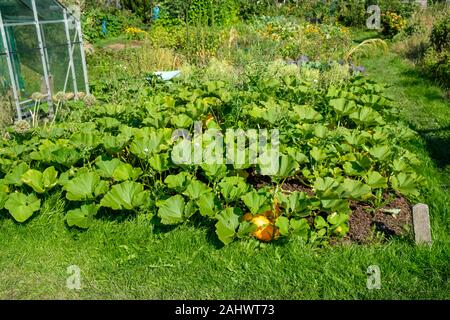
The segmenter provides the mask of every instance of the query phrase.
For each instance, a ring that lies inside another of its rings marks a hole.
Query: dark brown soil
[[[374,212],[372,212],[371,207],[363,204],[355,204],[353,203],[351,207],[353,212],[349,220],[349,232],[346,237],[353,242],[362,243],[368,243],[376,241],[381,236],[385,238],[389,238],[393,236],[406,236],[411,235],[412,225],[412,210],[410,205],[404,197],[398,197],[387,205],[380,208]],[[383,209],[401,209],[398,214],[383,212]]]
[[[293,181],[287,181],[283,184],[282,189],[286,191],[292,191],[290,192],[297,191],[304,192],[308,194],[308,196],[312,197],[315,195],[312,189],[308,187],[301,184],[297,183]]]

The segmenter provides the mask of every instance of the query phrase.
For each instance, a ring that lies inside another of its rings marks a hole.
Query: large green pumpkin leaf
[[[301,237],[303,239],[307,241],[310,228],[310,227],[307,220],[305,219],[298,219],[300,220],[294,219],[290,219],[290,228],[292,229],[292,233],[296,235]]]
[[[58,182],[57,177],[58,173],[54,167],[50,167],[45,169],[43,173],[37,170],[31,169],[24,173],[21,177],[22,182],[29,186],[37,193],[43,193],[48,190],[54,187]]]
[[[357,105],[356,104],[353,100],[349,100],[345,98],[337,98],[339,99],[334,99],[330,100],[330,106],[340,115],[348,115],[355,111],[357,109]]]
[[[240,239],[247,237],[256,231],[258,227],[254,223],[247,221],[244,221],[240,222],[238,230],[236,234],[238,238],[242,238]]]
[[[89,228],[92,222],[93,216],[98,212],[98,206],[94,204],[90,204],[88,205],[84,205],[80,208],[68,211],[66,215],[66,220],[69,227],[74,226],[85,229]]]
[[[199,209],[201,215],[207,217],[213,217],[217,214],[220,209],[220,205],[218,200],[214,193],[210,192],[208,193],[202,194],[196,201],[196,203]]]
[[[279,217],[278,217],[275,224],[278,228],[281,235],[285,236],[289,235],[289,224],[290,226],[289,220],[287,217],[281,216]]]
[[[79,175],[73,179],[68,182],[63,188],[66,192],[66,198],[71,201],[83,201],[90,200],[95,198],[94,192],[97,185],[100,181],[100,178],[98,174],[93,172],[86,172]]]
[[[166,132],[162,130],[157,130],[146,128],[148,130],[140,129],[135,133],[135,137],[133,141],[130,146],[130,152],[142,159],[148,159],[152,154],[156,154],[168,148],[166,144]]]
[[[295,106],[294,109],[295,114],[300,118],[300,120],[307,122],[316,122],[322,120],[323,118],[321,114],[311,107],[306,105],[304,106]]]
[[[336,198],[337,199],[323,199],[319,202],[321,203],[323,208],[327,211],[344,213],[346,214],[351,213],[351,209],[350,209],[348,200]]]
[[[47,188],[47,190],[52,188],[58,184],[58,173],[54,167],[53,166],[45,169],[42,175],[43,185],[46,190]]]
[[[192,180],[188,185],[186,189],[183,194],[187,196],[192,200],[194,200],[198,199],[201,195],[211,191],[211,190],[207,185],[202,182],[197,180]]]
[[[360,125],[369,126],[385,124],[380,114],[376,111],[368,107],[364,107],[354,112],[349,116],[356,124]]]
[[[369,152],[371,155],[377,159],[382,161],[388,158],[388,157],[391,153],[391,151],[390,146],[386,145],[379,145],[381,146],[376,146],[370,149]]]
[[[279,169],[277,175],[276,173],[276,178],[280,179],[281,178],[286,178],[293,175],[295,171],[299,168],[299,165],[292,156],[288,155],[281,154],[279,158]]]
[[[180,172],[179,174],[175,175],[171,175],[167,176],[164,182],[170,189],[173,189],[179,192],[184,192],[185,189],[191,178],[190,177],[189,173],[185,172]]]
[[[339,194],[337,193],[336,189],[339,185],[339,183],[334,179],[330,177],[326,177],[325,179],[318,177],[314,183],[314,190],[319,197],[319,198],[324,199],[330,199],[338,198]]]
[[[149,163],[152,168],[156,171],[158,172],[162,172],[168,170],[169,168],[169,154],[167,153],[163,153],[161,154],[157,154],[153,156],[149,159]]]
[[[94,148],[98,146],[101,142],[99,138],[100,133],[96,130],[92,130],[94,131],[81,131],[73,134],[73,135],[70,139],[71,142],[76,146],[80,148]]]
[[[31,187],[35,192],[39,193],[43,193],[45,190],[43,184],[42,173],[39,171],[32,169],[31,169],[24,173],[21,177],[22,182]]]
[[[180,223],[184,221],[185,201],[181,195],[175,195],[163,201],[158,202],[157,205],[159,208],[158,215],[161,219],[161,223],[167,225],[171,225]]]
[[[227,177],[221,180],[219,184],[223,196],[227,202],[231,202],[237,200],[247,191],[248,187],[248,186],[245,181],[244,178],[235,176],[236,177]]]
[[[123,210],[121,209],[131,210],[136,208],[144,204],[148,197],[148,193],[144,191],[144,188],[142,184],[130,181],[127,181],[117,185],[114,185],[110,191],[104,196],[100,203],[101,207],[108,207],[114,210]]]
[[[109,134],[105,134],[102,139],[102,143],[106,151],[111,154],[120,152],[124,147],[127,142],[128,142],[129,138],[123,135],[113,136]]]
[[[324,149],[320,148],[320,149],[314,146],[310,152],[311,157],[317,162],[321,162],[327,158],[327,154]]]
[[[201,164],[201,166],[200,166],[204,171],[206,176],[210,181],[217,180],[221,179],[226,176],[227,168],[225,164]]]
[[[285,209],[288,214],[294,214],[297,216],[302,216],[309,215],[310,212],[309,207],[310,202],[305,192],[301,192],[295,191],[294,193],[288,194],[279,193],[278,196],[281,206]]]
[[[22,186],[23,182],[21,178],[23,174],[24,174],[29,170],[29,166],[25,163],[23,162],[16,166],[6,175],[4,179],[4,183],[10,185]]]
[[[16,221],[22,223],[29,219],[34,213],[40,209],[40,200],[33,194],[27,195],[20,193],[13,193],[9,195],[9,196],[4,206],[10,213]]]
[[[102,177],[105,178],[112,178],[114,173],[115,169],[122,164],[124,163],[118,159],[113,159],[109,161],[100,161],[101,157],[96,161],[96,166],[99,168],[95,171]]]
[[[0,210],[4,208],[5,203],[8,198],[8,194],[5,192],[1,190],[0,191]]]
[[[218,215],[217,214],[218,221],[215,226],[216,228],[216,233],[218,236],[220,241],[226,245],[232,242],[236,235],[236,230],[239,226],[239,216],[243,214],[239,208],[231,208],[231,207],[224,210]]]
[[[393,189],[394,189],[405,195],[408,195],[419,196],[419,192],[417,188],[417,176],[414,174],[399,173],[398,175],[394,176],[391,178],[391,182]]]
[[[64,166],[69,167],[73,166],[76,163],[82,158],[82,154],[74,148],[64,147],[58,147],[57,149],[51,152],[51,157],[49,161],[64,165]]]
[[[175,128],[179,129],[184,128],[188,128],[193,124],[193,120],[188,116],[184,114],[180,114],[180,115],[173,116],[171,119],[171,123]]]
[[[119,181],[134,180],[138,178],[143,172],[141,168],[135,168],[131,166],[131,165],[127,163],[128,164],[121,164],[115,168],[112,176],[114,180]]]
[[[364,174],[364,170],[359,164],[357,161],[348,161],[344,163],[343,168],[345,173],[350,176],[360,176]]]
[[[241,197],[241,199],[244,203],[249,209],[252,214],[255,214],[267,211],[271,209],[271,207],[269,203],[268,202],[268,198],[266,194],[261,192],[256,192],[258,191],[254,190],[250,192]]]
[[[327,216],[327,220],[331,225],[336,226],[340,225],[340,224],[344,223],[348,220],[349,216],[350,215],[344,214],[339,214],[336,212],[335,212]]]
[[[383,177],[379,172],[373,171],[369,171],[365,177],[364,178],[367,184],[372,188],[386,188],[387,186],[387,178]]]
[[[371,196],[371,189],[368,185],[363,183],[360,181],[350,179],[346,178],[343,183],[342,186],[345,191],[343,195],[344,197],[349,198],[356,200],[362,200],[366,199]]]

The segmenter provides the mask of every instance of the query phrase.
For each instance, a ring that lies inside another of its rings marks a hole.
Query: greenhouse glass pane
[[[21,100],[29,99],[34,92],[46,92],[45,87],[43,84],[43,71],[41,55],[39,50],[36,29],[34,26],[24,25],[5,28],[9,49],[10,49],[12,64],[14,72],[14,80],[18,89],[19,96]]]
[[[44,36],[46,46],[49,69],[49,74],[52,78],[53,82],[53,92],[54,94],[60,91],[64,91],[66,92],[73,91],[73,82],[71,74],[67,72],[71,69],[69,69],[70,56],[69,55],[69,47],[67,44],[67,36],[65,30],[65,23],[59,23],[55,24],[48,24],[42,25],[42,29]]]
[[[10,79],[7,62],[6,55],[1,55],[0,53],[0,95],[6,95],[6,94],[10,87]]]
[[[40,21],[41,20],[62,20],[64,19],[63,8],[59,5],[57,1],[51,0],[35,0],[38,13]]]
[[[34,20],[33,12],[30,6],[25,1],[17,0],[0,0],[0,9],[4,22],[4,23],[19,22],[25,22]]]
[[[77,81],[78,91],[86,92],[86,88],[84,80],[83,66],[81,57],[80,44],[75,44],[74,47],[74,64],[76,76]]]
[[[14,117],[14,109],[12,101],[13,101],[12,96],[12,91],[10,85],[9,74],[7,71],[7,63],[5,55],[0,55],[0,125],[10,124]]]

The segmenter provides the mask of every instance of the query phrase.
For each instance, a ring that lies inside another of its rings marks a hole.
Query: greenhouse
[[[73,93],[76,98],[80,92],[89,93],[88,80],[80,21],[65,7],[56,0],[0,0],[0,108],[11,108],[11,113],[15,115],[16,119],[22,119],[30,116],[30,108],[34,105],[37,98],[47,102],[49,112],[52,112],[52,97],[59,92]]]

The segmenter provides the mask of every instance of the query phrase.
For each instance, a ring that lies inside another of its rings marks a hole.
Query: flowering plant
[[[388,11],[388,12],[382,14],[382,31],[384,35],[391,36],[391,37],[397,34],[403,29],[405,28],[406,24],[406,20],[400,15],[394,12],[392,12]]]
[[[127,27],[125,30],[126,36],[127,34],[128,39],[133,40],[144,40],[148,35],[149,34],[145,31],[139,28],[135,27]]]

